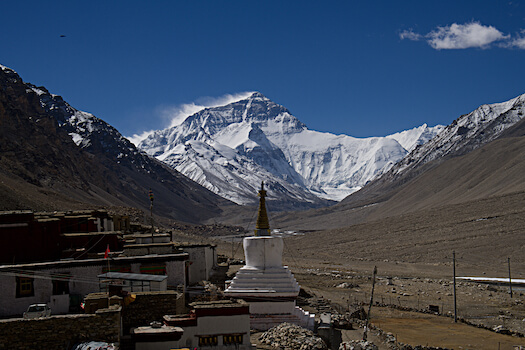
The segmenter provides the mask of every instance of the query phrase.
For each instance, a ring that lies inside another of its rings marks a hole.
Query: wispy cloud
[[[135,134],[132,136],[127,136],[126,138],[132,143],[136,146],[138,146],[141,141],[145,139],[156,131],[152,130],[149,130],[151,131],[145,131],[139,134]]]
[[[448,26],[438,27],[434,30],[424,35],[410,30],[405,30],[399,34],[400,38],[416,41],[424,40],[433,48],[437,50],[446,49],[456,49],[479,48],[486,49],[496,42],[499,46],[506,47],[515,47],[525,49],[525,40],[521,37],[512,39],[511,35],[506,35],[495,27],[483,25],[478,22],[469,22],[471,23],[461,24],[454,23]]]
[[[525,49],[525,30],[521,30],[521,35],[519,35],[511,40],[509,43],[509,47],[523,49]]]
[[[247,98],[253,94],[253,92],[241,92],[243,93],[232,94],[228,94],[218,97],[201,97],[195,102],[174,106],[166,107],[161,110],[161,114],[164,119],[169,120],[168,127],[173,127],[179,125],[188,117],[206,108],[211,108],[229,104]]]
[[[253,94],[253,92],[242,92],[235,94],[228,94],[218,97],[201,97],[195,102],[180,105],[159,107],[156,112],[164,122],[165,127],[171,128],[179,125],[190,116],[206,108],[210,108],[229,104],[247,98]],[[137,145],[143,140],[155,132],[155,130],[150,130],[127,137],[131,142]]]
[[[161,116],[163,120],[168,121],[167,123],[168,127],[173,127],[179,125],[188,117],[196,113],[205,108],[206,107],[193,102],[191,103],[174,106],[163,107],[159,109]]]
[[[415,33],[411,28],[410,30],[406,30],[402,32],[399,34],[401,39],[406,39],[416,41],[420,40],[423,38],[424,38],[421,34]]]

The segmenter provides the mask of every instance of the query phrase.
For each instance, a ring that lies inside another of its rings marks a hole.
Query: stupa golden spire
[[[266,192],[264,189],[264,182],[261,182],[261,188],[258,193],[259,197],[260,197],[259,202],[258,214],[256,223],[255,236],[270,236],[270,229],[269,222],[265,202]]]

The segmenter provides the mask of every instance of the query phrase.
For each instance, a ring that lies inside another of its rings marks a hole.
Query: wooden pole
[[[109,279],[108,275],[110,271],[110,265],[109,256],[108,254],[107,261],[107,271],[106,276],[107,286],[106,284],[107,290],[107,299],[108,297],[107,306],[109,309],[110,305],[110,286]]]
[[[154,194],[150,187],[149,193],[150,205],[150,212],[151,228],[152,238],[152,242],[153,244],[154,226],[154,221],[152,212],[153,208]]]
[[[513,295],[512,287],[511,276],[510,259],[510,258],[509,256],[508,260],[508,264],[509,278],[509,282],[510,296],[512,299]]]
[[[153,201],[151,201],[150,208],[150,214],[151,226],[151,230],[153,236],[154,230],[154,224],[152,212],[153,206]]]
[[[367,333],[370,320],[371,306],[372,308],[373,301],[373,297],[375,285],[375,281],[377,272],[377,268],[378,267],[374,266],[372,282],[372,288],[369,306],[368,310],[366,323],[364,329],[363,340],[367,341]]]
[[[456,279],[455,260],[455,251],[453,251],[453,285],[454,289],[453,293],[454,303],[454,322],[457,323],[457,308],[456,289]]]

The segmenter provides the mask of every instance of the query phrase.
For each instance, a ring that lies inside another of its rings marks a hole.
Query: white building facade
[[[52,314],[61,314],[80,311],[79,307],[82,300],[87,294],[101,291],[98,275],[107,272],[108,266],[108,259],[86,259],[11,265],[0,265],[0,317],[20,317],[29,305],[37,303],[48,303],[51,307]],[[185,272],[185,263],[188,258],[188,253],[135,257],[118,257],[109,259],[109,271],[140,273],[151,271],[168,276],[166,284],[170,288],[184,288],[186,283]]]
[[[217,265],[217,254],[215,245],[205,244],[185,244],[178,247],[190,255],[187,263],[188,267],[188,285],[194,285],[204,280],[208,281],[214,269]]]
[[[192,349],[196,348],[200,349],[245,350],[253,349],[250,339],[250,317],[248,304],[242,301],[216,301],[214,302],[199,302],[191,304],[193,310],[187,315],[167,315],[163,318],[165,324],[161,327],[139,327],[132,330],[132,337],[134,341],[136,350],[154,350],[188,348]]]

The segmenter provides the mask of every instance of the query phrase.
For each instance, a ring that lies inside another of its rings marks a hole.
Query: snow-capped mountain
[[[386,137],[356,138],[344,135],[337,135],[310,130],[284,107],[273,102],[256,91],[248,98],[223,106],[204,109],[186,119],[180,125],[155,132],[139,143],[139,148],[161,160],[205,187],[225,198],[241,204],[253,203],[255,199],[253,194],[260,186],[261,181],[265,181],[269,189],[270,200],[279,198],[279,202],[306,203],[313,207],[323,204],[323,200],[340,200],[358,189],[371,179],[388,170],[418,144],[425,142],[441,130],[441,126],[430,128],[426,125]]]
[[[419,147],[414,149],[411,153],[390,170],[389,177],[396,177],[431,161],[438,159],[442,159],[447,156],[457,156],[465,154],[475,149],[496,139],[507,129],[522,119],[525,112],[525,94],[505,102],[482,105],[471,113],[461,116],[430,141]]]

